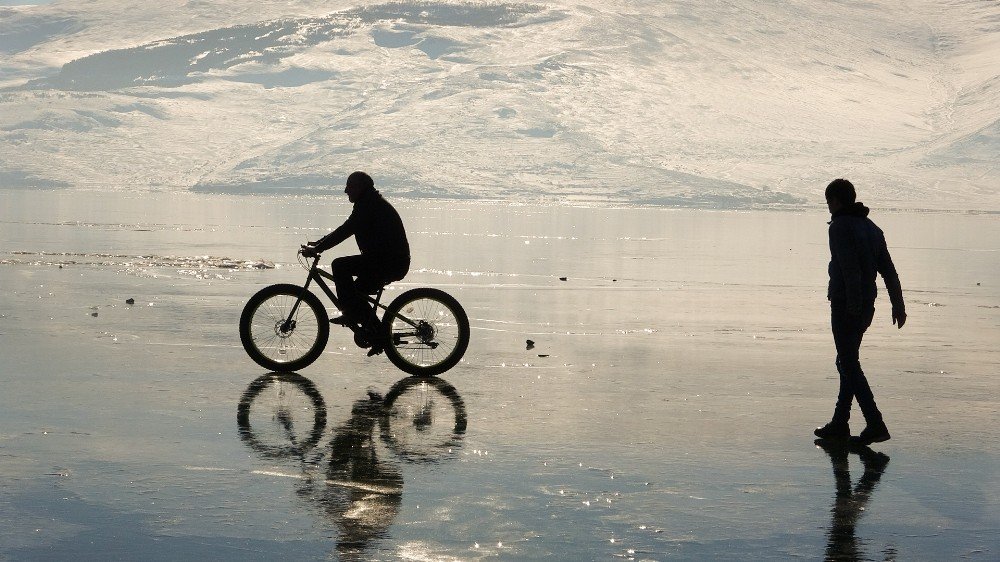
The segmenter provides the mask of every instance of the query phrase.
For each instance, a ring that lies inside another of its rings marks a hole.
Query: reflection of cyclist
[[[383,537],[399,512],[402,498],[403,478],[398,466],[379,459],[372,432],[383,412],[382,397],[371,393],[369,398],[356,401],[352,408],[352,417],[346,424],[333,430],[330,461],[326,475],[327,479],[318,500],[336,523],[340,532],[337,542],[337,551],[341,559],[372,559],[366,554],[373,540]]]
[[[346,183],[345,192],[354,207],[352,213],[342,225],[316,242],[310,242],[303,249],[303,255],[313,257],[337,245],[354,235],[361,254],[341,257],[332,261],[332,272],[343,315],[333,323],[349,326],[366,323],[374,320],[374,312],[367,303],[365,295],[374,294],[388,283],[402,279],[407,273],[410,263],[409,247],[403,223],[398,213],[381,195],[374,187],[373,179],[368,174],[359,171],[350,174]]]
[[[350,420],[333,429],[329,449],[308,454],[326,432],[326,405],[316,386],[308,379],[297,374],[271,373],[254,380],[242,395],[236,412],[240,438],[265,459],[287,459],[302,463],[304,477],[296,480],[296,494],[320,508],[323,515],[337,527],[337,558],[341,560],[371,560],[372,542],[384,537],[401,509],[404,482],[400,464],[378,453],[383,450],[375,436],[377,431],[383,442],[402,461],[419,464],[436,463],[447,457],[461,444],[467,425],[465,404],[457,390],[443,379],[405,377],[392,386],[385,396],[369,390],[368,397],[353,402]],[[319,468],[327,454],[329,459],[321,478],[310,467]],[[455,423],[438,424],[435,432],[434,422],[452,417]]]

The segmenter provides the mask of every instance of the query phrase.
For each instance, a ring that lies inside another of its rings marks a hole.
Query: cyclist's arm
[[[321,253],[342,243],[355,233],[355,217],[353,213],[345,223],[333,231],[314,243],[309,243],[317,253]]]

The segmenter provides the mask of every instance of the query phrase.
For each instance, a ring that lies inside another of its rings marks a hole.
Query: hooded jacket
[[[385,262],[389,265],[405,263],[408,268],[410,257],[410,251],[403,223],[397,211],[373,188],[361,194],[355,203],[351,214],[342,225],[318,241],[315,250],[322,252],[339,244],[354,235],[361,254],[371,256]]]
[[[859,315],[864,309],[873,307],[877,295],[876,272],[882,276],[894,310],[905,311],[901,286],[884,237],[883,231],[868,218],[869,210],[860,201],[846,206],[834,213],[829,224],[829,239],[831,258],[828,269],[829,273],[828,299],[834,304],[846,305],[848,312]]]

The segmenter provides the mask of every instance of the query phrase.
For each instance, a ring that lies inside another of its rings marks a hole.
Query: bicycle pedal
[[[381,354],[385,351],[382,347],[378,346],[374,347],[373,347],[368,351],[367,356],[370,357]]]

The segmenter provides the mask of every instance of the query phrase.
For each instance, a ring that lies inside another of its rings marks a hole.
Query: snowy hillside
[[[560,1],[556,2],[274,2],[200,1],[147,3],[93,0],[0,8],[0,187],[144,188],[233,192],[312,191],[340,185],[351,170],[368,169],[381,187],[396,195],[581,200],[726,208],[819,204],[826,181],[849,176],[880,207],[1000,210],[996,156],[1000,151],[1000,3],[993,1],[921,1],[750,3]]]

